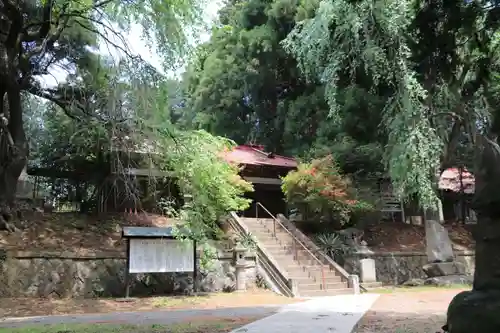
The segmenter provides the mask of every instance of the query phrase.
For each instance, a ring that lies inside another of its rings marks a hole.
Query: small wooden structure
[[[268,209],[270,213],[274,215],[287,213],[287,205],[285,201],[285,197],[281,189],[282,182],[281,178],[287,175],[291,171],[296,169],[298,164],[294,158],[287,157],[264,151],[264,147],[260,145],[240,145],[225,154],[224,157],[226,161],[237,164],[243,168],[240,174],[245,180],[253,184],[254,192],[248,193],[245,196],[253,201],[250,207],[242,214],[247,217],[256,217],[257,202],[259,202]],[[267,215],[266,211],[260,211],[259,217]]]
[[[127,299],[130,295],[130,274],[149,273],[186,272],[192,271],[193,283],[193,291],[196,293],[198,289],[197,284],[197,261],[196,240],[179,240],[174,237],[174,231],[173,227],[124,227],[122,231],[122,237],[127,240],[127,260],[125,280],[126,287],[125,296]]]
[[[401,222],[405,222],[405,209],[403,201],[394,195],[393,189],[389,181],[385,179],[382,179],[379,184],[379,190],[381,202],[381,212],[387,216],[393,221],[396,221],[400,219]]]
[[[151,159],[146,158],[143,152],[125,151],[116,149],[106,154],[99,160],[80,165],[78,169],[73,170],[61,165],[55,165],[48,167],[29,166],[26,173],[35,178],[32,191],[33,197],[37,197],[40,187],[40,183],[44,181],[52,185],[58,184],[59,188],[65,187],[67,194],[62,198],[54,198],[71,211],[77,211],[86,212],[90,209],[98,213],[112,213],[128,211],[144,211],[156,213],[161,210],[157,205],[158,198],[169,198],[178,205],[181,205],[182,199],[175,180],[170,173],[158,170]],[[90,197],[87,193],[93,193]]]
[[[475,213],[470,207],[470,203],[475,192],[475,176],[464,167],[453,167],[444,170],[441,174],[439,180],[438,187],[442,194],[443,212],[445,220],[456,220],[468,223],[475,223],[477,220]]]

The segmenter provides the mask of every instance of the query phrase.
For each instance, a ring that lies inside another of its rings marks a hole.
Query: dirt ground
[[[128,300],[110,299],[51,299],[29,298],[0,298],[0,318],[5,317],[20,317],[49,315],[103,313],[116,312],[144,311],[168,309],[212,309],[221,308],[254,306],[268,304],[286,304],[299,302],[304,300],[290,298],[278,295],[271,292],[261,291],[251,291],[243,293],[230,293],[212,294],[204,296],[197,296],[136,298]]]
[[[226,333],[261,318],[259,317],[237,317],[233,318],[201,317],[193,317],[188,322],[165,326],[166,325],[104,325],[100,324],[78,325],[58,325],[40,326],[21,328],[8,328],[4,329],[0,328],[0,333],[52,333],[56,332],[73,333]]]
[[[365,231],[364,239],[372,250],[377,251],[420,252],[425,251],[425,225],[411,225],[400,223],[384,222],[368,227]],[[470,250],[474,248],[474,241],[472,235],[472,225],[466,225],[448,222],[445,226],[449,233],[453,248],[460,251],[465,250]]]
[[[441,290],[410,292],[397,292],[390,294],[382,294],[375,303],[358,324],[353,333],[373,333],[377,332],[392,333],[430,333],[441,332],[441,327],[445,324],[447,307],[452,298],[462,289],[453,289],[451,290]]]
[[[124,253],[126,245],[121,236],[122,226],[164,227],[175,225],[176,221],[159,215],[142,213],[104,214],[100,217],[73,213],[46,213],[30,212],[23,215],[23,220],[15,221],[16,226],[22,231],[15,233],[0,232],[0,248],[6,250],[31,251],[66,251],[72,248],[72,252],[79,253],[83,255],[95,252],[111,252]]]

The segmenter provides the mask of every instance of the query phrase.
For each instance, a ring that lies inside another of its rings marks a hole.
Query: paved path
[[[230,333],[307,333],[311,332],[318,333],[351,333],[357,323],[378,297],[378,295],[372,294],[364,294],[360,295],[341,295],[337,296],[316,298],[309,301],[284,306],[280,312],[254,322],[235,330]]]
[[[319,333],[350,333],[356,324],[379,296],[370,293],[362,295],[344,295],[316,298],[300,303],[285,305],[273,305],[253,307],[229,308],[224,308],[209,310],[181,310],[138,312],[130,312],[99,314],[52,316],[17,318],[8,318],[0,319],[0,328],[8,328],[32,325],[91,323],[126,324],[157,324],[166,325],[190,320],[194,317],[240,317],[269,316],[233,331],[232,333],[306,333],[310,332]]]
[[[188,320],[194,317],[204,317],[208,316],[219,317],[248,317],[269,316],[279,311],[282,305],[264,305],[266,306],[250,307],[228,308],[193,310],[169,310],[157,311],[127,312],[100,314],[68,315],[47,316],[16,318],[4,318],[0,319],[0,328],[5,328],[20,327],[30,325],[74,324],[93,324],[91,323],[122,324],[155,324],[164,325],[171,324]]]

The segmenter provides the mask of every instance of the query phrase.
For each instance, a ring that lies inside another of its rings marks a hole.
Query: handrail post
[[[300,261],[298,255],[298,251],[296,241],[297,240],[293,239],[294,249],[296,261],[299,263],[300,266]]]
[[[321,268],[322,280],[323,286],[323,290],[326,290],[327,289],[326,285],[325,280],[324,268],[322,264]]]
[[[277,220],[273,219],[273,232],[275,238],[276,236],[276,221]]]

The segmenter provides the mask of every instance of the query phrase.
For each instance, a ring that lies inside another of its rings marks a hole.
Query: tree
[[[150,0],[141,2],[113,0],[92,1],[60,0],[29,1],[19,0],[3,0],[1,5],[0,64],[0,226],[12,230],[12,226],[7,223],[11,216],[10,211],[16,190],[17,180],[28,158],[29,149],[24,126],[25,111],[23,107],[22,95],[30,94],[43,98],[57,105],[72,119],[87,117],[101,118],[102,105],[93,104],[96,92],[89,88],[87,82],[102,78],[95,78],[99,61],[97,51],[98,43],[103,43],[120,51],[123,57],[134,57],[125,45],[124,32],[130,29],[132,23],[136,23],[145,28],[145,38],[151,42],[154,36],[159,52],[168,66],[176,63],[185,50],[187,33],[186,26],[198,20],[201,12],[201,4],[195,0],[177,1]],[[67,81],[54,87],[43,84],[42,76],[53,75],[54,68],[58,68],[68,73]]]
[[[298,73],[295,59],[284,52],[280,44],[295,25],[295,15],[300,14],[296,0],[277,0],[271,1],[261,0],[239,1],[227,1],[219,14],[220,25],[214,29],[211,39],[197,49],[196,57],[189,65],[184,80],[186,85],[187,107],[185,113],[186,123],[193,128],[202,128],[218,135],[224,135],[240,143],[257,142],[266,146],[269,151],[288,154],[301,154],[310,148],[319,132],[324,136],[329,135],[327,116],[328,109],[324,99],[321,86],[316,84],[307,84]]]
[[[268,1],[252,0],[248,1],[229,1],[219,12],[220,25],[214,29],[211,39],[199,48],[184,77],[186,88],[186,104],[181,121],[188,128],[203,128],[212,133],[229,137],[239,143],[256,142],[265,145],[267,150],[310,160],[333,154],[343,173],[348,173],[358,181],[369,179],[372,183],[383,172],[382,149],[387,140],[384,132],[379,130],[378,124],[382,116],[382,112],[374,112],[382,109],[383,99],[369,92],[369,86],[361,83],[343,93],[342,98],[349,109],[341,120],[328,117],[328,106],[324,97],[324,88],[319,81],[308,81],[298,72],[296,60],[284,51],[281,43],[299,20],[314,14],[318,1],[310,1],[300,4],[296,1],[278,0]]]
[[[325,84],[325,93],[332,115],[338,119],[346,116],[346,103],[340,98],[345,90],[367,81],[370,93],[382,98],[384,119],[381,124],[387,133],[388,143],[385,153],[388,171],[399,195],[406,197],[416,195],[423,207],[436,210],[436,175],[442,167],[452,160],[459,145],[473,145],[477,155],[474,169],[476,177],[475,209],[478,217],[478,233],[476,237],[476,267],[473,291],[459,294],[450,304],[446,329],[451,333],[474,332],[499,332],[500,326],[497,314],[500,308],[499,256],[500,198],[495,191],[500,181],[500,174],[496,171],[500,151],[497,140],[499,115],[495,105],[498,92],[495,78],[498,74],[499,57],[498,40],[500,9],[497,2],[481,1],[343,1],[321,1],[314,16],[298,25],[285,42],[286,49],[298,59],[300,68],[312,80],[319,80]]]

